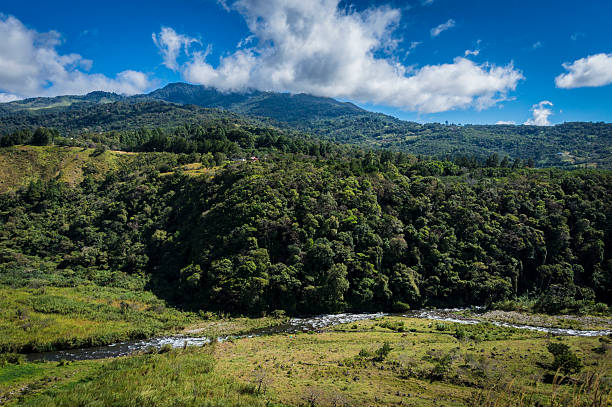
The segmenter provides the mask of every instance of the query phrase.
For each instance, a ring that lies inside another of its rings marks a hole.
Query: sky
[[[423,122],[550,125],[570,121],[612,121],[612,33],[608,17],[612,15],[612,0],[586,1],[394,0],[379,1],[345,0],[141,0],[93,2],[74,1],[0,0],[0,103],[29,97],[87,93],[98,89],[124,94],[144,93],[177,81],[211,86],[224,91],[260,90],[312,94],[350,101],[366,109],[390,114],[402,119]]]

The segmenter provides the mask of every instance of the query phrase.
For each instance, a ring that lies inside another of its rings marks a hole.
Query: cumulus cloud
[[[50,96],[62,94],[81,94],[96,90],[101,90],[127,94],[140,93],[152,85],[145,73],[129,70],[121,72],[114,79],[104,75],[87,73],[93,62],[77,54],[59,54],[55,48],[61,43],[61,36],[56,32],[40,33],[24,26],[16,17],[0,15],[0,84],[0,101],[7,101],[30,96]]]
[[[192,52],[189,61],[179,67],[184,79],[190,82],[215,87],[223,91],[254,89],[270,91],[284,91],[350,99],[355,101],[387,105],[409,110],[430,113],[470,107],[485,108],[506,99],[507,93],[515,88],[522,75],[512,64],[497,66],[490,64],[477,64],[462,57],[455,58],[451,63],[418,67],[404,66],[384,52],[394,40],[393,33],[401,18],[401,11],[385,6],[375,7],[359,12],[349,8],[338,8],[339,0],[238,0],[226,5],[242,14],[253,38],[248,45],[220,57],[214,66],[207,51]]]
[[[432,37],[436,37],[444,31],[445,31],[455,26],[455,20],[451,19],[448,20],[448,21],[437,26],[433,28],[432,28],[430,32]]]
[[[572,63],[564,63],[563,66],[568,72],[560,75],[555,78],[556,87],[568,89],[583,87],[600,87],[612,83],[612,54],[601,53],[576,60]]]
[[[524,124],[528,125],[547,126],[552,125],[548,119],[549,116],[553,114],[552,110],[547,107],[553,107],[553,103],[549,101],[542,101],[533,105],[531,109],[533,117],[527,120]]]
[[[177,34],[172,28],[166,27],[162,27],[160,33],[156,35],[155,33],[152,34],[152,38],[156,46],[158,47],[163,58],[163,64],[170,69],[176,71],[179,67],[177,61],[178,57],[182,49],[187,55],[189,47],[192,43],[200,43],[200,40],[183,35]]]
[[[499,125],[514,125],[517,124],[513,121],[498,121],[494,124]]]
[[[464,54],[466,57],[471,55],[476,56],[478,56],[480,52],[479,48],[474,50],[466,50]]]

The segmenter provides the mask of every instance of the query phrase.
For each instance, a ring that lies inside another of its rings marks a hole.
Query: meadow
[[[33,363],[7,364],[0,368],[0,401],[8,405],[53,406],[83,405],[196,406],[290,405],[295,406],[432,406],[608,406],[612,401],[610,383],[612,375],[611,340],[605,337],[556,337],[524,330],[496,327],[489,324],[464,325],[401,317],[386,317],[342,325],[314,333],[283,334],[231,340],[195,348],[155,351],[118,359],[67,363]],[[550,344],[565,345],[578,358],[581,368],[565,373],[562,367],[556,370]]]

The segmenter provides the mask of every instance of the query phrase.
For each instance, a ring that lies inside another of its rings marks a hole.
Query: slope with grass
[[[612,367],[609,356],[612,346],[607,338],[548,337],[540,333],[481,325],[466,326],[399,317],[387,317],[335,327],[320,333],[301,333],[239,339],[202,347],[139,355],[112,360],[66,363],[7,364],[0,368],[0,396],[8,405],[49,406],[94,405],[197,406],[201,405],[382,406],[398,405],[419,406],[533,406],[540,405],[605,407],[611,402]],[[566,375],[555,370],[553,356],[548,350],[551,343],[560,347],[567,346],[571,354],[576,356],[582,368]]]
[[[14,146],[6,148],[0,148],[0,193],[26,186],[33,181],[46,181],[55,179],[73,186],[79,184],[87,173],[103,174],[115,170],[124,162],[130,159],[129,155],[112,151],[99,152],[93,149],[55,146]]]
[[[104,345],[134,339],[148,338],[157,335],[187,331],[205,336],[234,335],[282,323],[284,318],[230,318],[211,313],[183,311],[173,307],[149,291],[90,285],[66,287],[14,288],[0,285],[0,354],[4,352],[39,352]]]

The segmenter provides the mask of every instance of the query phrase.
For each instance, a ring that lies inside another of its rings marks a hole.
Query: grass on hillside
[[[0,368],[0,404],[28,406],[149,406],[161,407],[171,406],[271,406],[253,384],[236,381],[233,377],[220,375],[215,370],[215,360],[208,348],[174,350],[168,353],[139,355],[115,360],[89,361],[69,363],[31,363]]]
[[[0,149],[0,194],[19,187],[26,186],[29,182],[41,179],[46,180],[56,178],[71,185],[75,185],[82,181],[85,170],[101,174],[105,174],[118,167],[120,161],[128,159],[128,155],[107,151],[97,155],[94,149],[88,149],[73,147],[51,146],[17,146]]]

